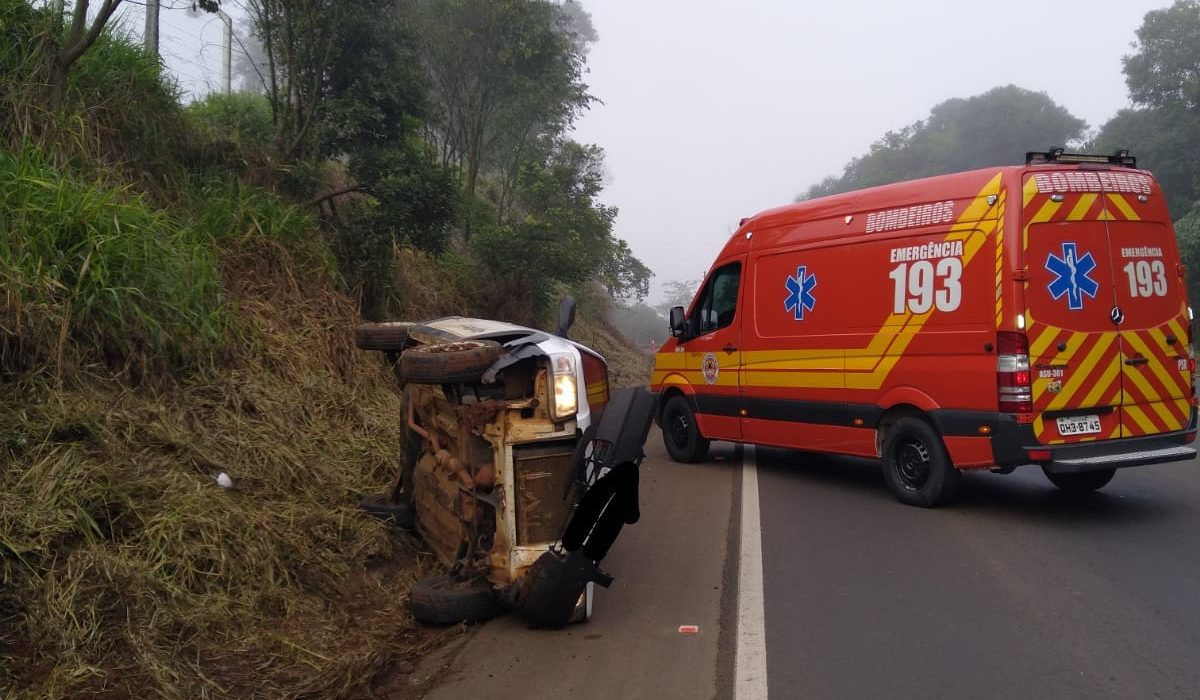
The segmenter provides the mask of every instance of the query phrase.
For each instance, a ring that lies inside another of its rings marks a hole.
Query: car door
[[[743,407],[740,393],[741,335],[739,318],[742,287],[743,258],[718,265],[710,274],[690,310],[687,319],[687,340],[679,344],[685,354],[686,372],[690,383],[694,387],[697,407],[697,422],[704,436],[711,439],[741,440],[740,412]]]

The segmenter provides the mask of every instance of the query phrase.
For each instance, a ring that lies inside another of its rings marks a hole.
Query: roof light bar
[[[1096,154],[1068,153],[1061,147],[1052,147],[1045,152],[1026,151],[1026,165],[1050,163],[1079,164],[1105,164],[1136,168],[1136,158],[1130,155],[1128,149],[1119,149],[1110,155]]]

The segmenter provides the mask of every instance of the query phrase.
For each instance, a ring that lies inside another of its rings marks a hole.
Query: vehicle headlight
[[[568,354],[556,354],[550,356],[553,381],[553,396],[552,417],[556,420],[561,420],[576,414],[578,407],[578,400],[576,374],[576,361],[574,357]]]

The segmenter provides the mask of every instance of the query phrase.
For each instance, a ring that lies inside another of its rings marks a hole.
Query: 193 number
[[[894,283],[894,300],[893,313],[900,314],[907,309],[916,314],[924,314],[936,305],[938,311],[949,312],[954,311],[960,306],[962,295],[961,281],[962,269],[962,259],[955,257],[945,257],[936,261],[936,268],[932,261],[922,260],[911,264],[903,263],[894,268],[889,274]]]
[[[1130,292],[1131,297],[1165,296],[1167,292],[1167,280],[1165,266],[1161,260],[1148,261],[1143,260],[1126,264],[1123,269],[1128,277]]]

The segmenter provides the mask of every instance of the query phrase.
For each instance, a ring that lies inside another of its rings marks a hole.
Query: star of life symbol
[[[1087,251],[1082,257],[1078,255],[1076,242],[1063,242],[1062,247],[1062,258],[1050,253],[1044,267],[1057,277],[1046,287],[1054,300],[1067,296],[1069,310],[1079,310],[1083,309],[1083,296],[1095,299],[1099,286],[1098,282],[1089,277],[1097,265],[1091,253]]]
[[[817,285],[817,277],[807,274],[806,266],[801,265],[797,267],[796,275],[788,277],[785,283],[788,295],[785,301],[785,311],[792,312],[794,320],[803,321],[805,311],[813,311],[815,304],[815,298],[812,291]]]

